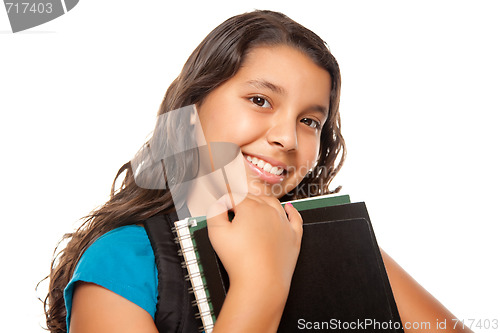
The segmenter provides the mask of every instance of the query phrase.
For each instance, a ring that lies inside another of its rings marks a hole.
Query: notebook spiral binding
[[[212,333],[215,321],[215,317],[210,303],[210,299],[206,287],[203,273],[200,269],[196,252],[197,250],[196,246],[193,242],[189,228],[196,225],[197,222],[195,218],[188,218],[175,222],[172,229],[176,236],[175,241],[181,247],[177,254],[183,258],[182,263],[182,267],[186,269],[188,273],[185,277],[192,284],[188,291],[194,294],[196,300],[192,302],[192,306],[197,306],[198,310],[195,315],[197,319],[201,319],[203,326],[199,328],[199,332]]]

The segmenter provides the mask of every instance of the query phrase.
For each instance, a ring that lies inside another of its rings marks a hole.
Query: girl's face
[[[279,198],[296,187],[316,162],[319,152],[321,130],[328,116],[331,82],[329,73],[317,65],[305,54],[289,46],[256,47],[248,53],[244,62],[236,75],[212,91],[198,107],[199,116],[207,142],[231,142],[239,145],[245,159],[249,192],[255,195],[269,195]]]

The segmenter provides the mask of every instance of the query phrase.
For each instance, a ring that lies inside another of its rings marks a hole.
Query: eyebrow
[[[315,105],[310,109],[312,109],[319,112],[327,119],[329,115],[329,110],[323,106],[319,105]]]
[[[286,93],[285,89],[282,87],[274,84],[266,80],[260,79],[256,79],[258,80],[253,80],[247,81],[247,85],[248,84],[256,88],[263,88],[268,89],[276,93],[283,95],[287,94]]]
[[[246,82],[248,84],[256,88],[260,89],[265,88],[263,89],[268,89],[275,93],[282,95],[286,95],[286,90],[282,87],[263,79],[257,79],[255,80],[250,80]],[[327,118],[329,114],[329,107],[325,107],[321,105],[314,105],[310,107],[310,109],[321,113]]]

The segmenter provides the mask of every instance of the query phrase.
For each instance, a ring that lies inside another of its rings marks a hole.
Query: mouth
[[[278,162],[273,164],[268,161],[262,159],[253,155],[243,154],[247,163],[249,167],[257,176],[259,178],[265,182],[272,184],[275,184],[283,181],[287,173],[286,167],[281,163],[277,166]]]

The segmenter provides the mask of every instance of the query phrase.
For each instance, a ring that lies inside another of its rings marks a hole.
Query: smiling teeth
[[[283,168],[275,166],[273,166],[269,163],[255,157],[246,156],[247,160],[253,164],[267,172],[278,176],[282,174],[284,170]]]

